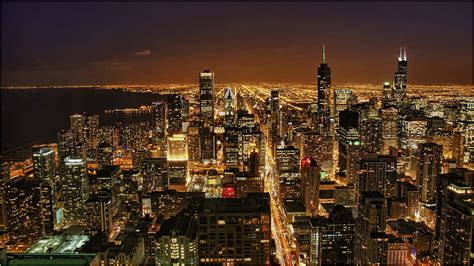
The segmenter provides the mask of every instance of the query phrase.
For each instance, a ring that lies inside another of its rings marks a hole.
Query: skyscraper
[[[292,146],[284,147],[277,148],[276,153],[277,173],[279,185],[279,196],[282,203],[287,199],[302,199],[301,183],[300,166],[300,150]]]
[[[356,230],[356,261],[358,265],[377,264],[387,264],[388,236],[384,233],[386,229],[387,213],[387,202],[381,193],[371,191],[369,192],[362,192],[359,200]]]
[[[400,47],[400,53],[398,59],[398,63],[397,70],[394,75],[394,83],[392,96],[396,105],[399,105],[406,98],[407,82],[407,66],[406,47],[402,49],[402,47]]]
[[[339,112],[344,110],[349,109],[350,105],[355,102],[356,98],[356,96],[354,95],[352,90],[346,89],[335,89],[334,92],[334,106],[332,112],[334,112],[333,116],[334,116],[336,124],[338,124],[339,118]]]
[[[271,136],[273,140],[273,137],[280,136],[280,124],[281,118],[280,107],[279,94],[279,90],[275,89],[272,89],[271,94]],[[274,141],[278,141],[280,139],[275,137]]]
[[[103,167],[112,165],[113,163],[113,147],[109,144],[105,142],[103,142],[98,145],[98,163],[99,167]]]
[[[384,108],[380,110],[380,116],[382,120],[382,154],[388,154],[391,149],[398,149],[399,145],[397,120],[398,114],[398,109],[394,107],[390,107],[388,108]]]
[[[180,191],[184,191],[188,176],[189,169],[188,166],[188,148],[186,135],[182,134],[176,134],[178,135],[168,136],[168,150],[167,154],[168,172],[169,187],[176,189]]]
[[[198,248],[198,226],[195,217],[186,213],[179,213],[179,214],[167,220],[160,226],[160,230],[157,234],[156,257],[156,265],[199,265]]]
[[[143,181],[143,191],[147,192],[158,191],[162,191],[168,189],[169,184],[167,166],[167,162],[166,158],[145,158],[142,163]]]
[[[214,131],[214,73],[213,73],[207,69],[200,73],[199,79],[200,95],[199,93],[200,108],[200,112],[199,116],[200,120],[200,127],[199,131],[200,139],[200,154],[202,162],[210,162],[216,158],[216,141]]]
[[[306,215],[310,216],[314,216],[318,215],[319,205],[319,194],[320,174],[321,170],[316,161],[311,157],[306,157],[301,160],[301,175],[304,203],[306,211]]]
[[[474,261],[472,254],[474,235],[474,205],[472,201],[474,194],[473,177],[471,174],[469,182],[453,182],[447,186],[443,196],[442,201],[440,228],[439,255],[442,265],[473,265]]]
[[[309,265],[350,265],[354,264],[355,229],[356,225],[350,209],[346,208],[342,205],[338,204],[332,210],[328,218],[320,217],[315,217],[310,219],[311,228],[309,244]]]
[[[426,204],[432,204],[436,203],[436,181],[439,174],[441,174],[442,158],[442,152],[443,146],[432,143],[424,143],[419,145],[419,162],[417,174],[417,186],[420,192],[420,202]]]
[[[269,195],[266,193],[251,193],[245,198],[207,199],[203,200],[199,207],[198,214],[199,220],[199,253],[200,265],[218,265],[230,263],[236,264],[257,265],[267,265],[270,263],[271,235],[270,208]]]
[[[55,184],[56,178],[54,156],[54,151],[49,148],[33,148],[33,167],[34,177],[36,180],[46,182],[51,185]]]
[[[64,218],[66,226],[85,224],[86,212],[86,202],[89,196],[89,185],[85,160],[81,158],[68,157],[64,159],[64,171],[61,182],[61,192],[63,196],[64,206]]]
[[[167,127],[168,135],[181,134],[183,129],[182,125],[183,121],[183,96],[179,94],[169,94],[167,97]]]
[[[41,237],[45,232],[43,222],[47,221],[43,215],[41,200],[41,189],[40,182],[34,181],[33,182],[27,181],[26,177],[18,177],[7,181],[4,188],[6,211],[6,232],[8,233],[9,239],[15,242],[27,244],[31,244]],[[52,231],[46,231],[46,233],[50,233]]]
[[[384,82],[383,88],[382,105],[385,108],[391,107],[393,103],[392,88],[390,82]]]
[[[160,101],[156,101],[152,103],[153,111],[153,124],[156,141],[158,142],[158,146],[160,147],[160,151],[162,152],[161,156],[165,155],[166,149],[166,136],[167,116],[166,118],[167,112],[167,106],[166,101],[162,100]]]
[[[224,93],[224,101],[225,121],[225,125],[228,126],[233,126],[235,122],[236,119],[235,114],[236,105],[235,101],[235,96],[233,91],[231,87],[226,87]]]
[[[359,113],[355,111],[349,110],[345,110],[340,112],[339,117],[338,140],[339,154],[339,159],[338,161],[340,172],[346,175],[347,183],[352,183],[356,182],[357,177],[358,161],[361,158],[363,150],[363,146],[361,145],[359,129]]]
[[[396,157],[387,155],[379,155],[375,153],[369,153],[361,159],[360,164],[360,173],[358,187],[358,192],[369,191],[375,191],[379,192],[388,198],[395,195],[395,188],[397,179],[396,168],[396,164],[397,162]]]
[[[199,97],[200,105],[200,117],[201,127],[205,127],[210,128],[210,131],[213,132],[214,122],[214,75],[211,71],[206,69],[200,73],[199,85],[200,91]]]
[[[318,94],[317,102],[319,122],[318,129],[318,133],[325,135],[330,135],[330,100],[329,96],[331,85],[331,71],[326,61],[326,54],[325,47],[323,44],[322,57],[322,62],[319,67],[317,73],[317,96]]]

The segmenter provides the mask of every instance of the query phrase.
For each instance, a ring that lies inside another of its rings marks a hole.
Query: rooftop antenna
[[[325,64],[326,62],[326,55],[325,50],[325,46],[323,43],[322,54],[322,63]]]
[[[402,61],[402,57],[403,59],[402,54],[402,47],[400,47],[400,51],[398,60],[401,61]]]
[[[406,50],[406,46],[404,49],[404,61],[407,61]]]

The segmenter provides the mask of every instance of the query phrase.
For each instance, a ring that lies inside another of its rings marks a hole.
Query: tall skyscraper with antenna
[[[199,131],[200,137],[200,154],[202,162],[210,162],[216,158],[216,141],[214,131],[214,73],[207,69],[206,69],[200,73],[199,78],[199,83],[200,93],[199,97],[200,105],[200,127]]]
[[[402,48],[401,46],[400,48],[400,53],[398,59],[398,65],[397,70],[394,75],[394,83],[393,92],[392,94],[395,104],[399,104],[404,101],[406,97],[407,83],[407,64],[406,47]]]
[[[317,130],[318,129],[319,133],[326,135],[330,135],[330,101],[329,96],[331,84],[331,71],[326,61],[326,56],[325,45],[323,45],[322,52],[322,62],[318,68],[317,77],[318,100],[317,98],[318,118],[319,121]]]

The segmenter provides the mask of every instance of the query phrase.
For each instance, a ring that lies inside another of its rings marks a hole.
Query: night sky
[[[194,3],[2,3],[2,86],[23,85],[128,84],[197,83],[199,71],[206,67],[216,72],[216,83],[241,82],[282,82],[315,83],[316,70],[321,60],[321,48],[324,43],[327,49],[327,61],[332,69],[333,83],[362,82],[380,84],[385,80],[392,81],[400,45],[407,47],[409,73],[409,83],[425,84],[438,83],[472,84],[472,2],[460,3]]]

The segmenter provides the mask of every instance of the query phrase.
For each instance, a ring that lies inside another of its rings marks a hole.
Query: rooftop
[[[219,198],[203,199],[200,205],[199,211],[207,213],[211,212],[214,213],[270,213],[269,198],[268,193],[254,193],[246,198]]]
[[[25,252],[29,254],[34,253],[39,253],[44,254],[42,253],[54,254],[73,253],[86,243],[89,239],[89,236],[81,235],[54,235],[52,236],[46,236],[42,238],[37,242],[30,247],[30,248]]]

